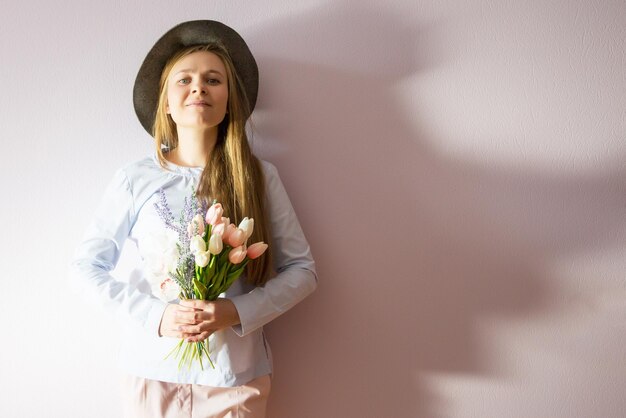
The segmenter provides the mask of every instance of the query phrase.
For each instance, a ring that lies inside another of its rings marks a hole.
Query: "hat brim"
[[[136,78],[133,91],[133,100],[135,111],[140,122],[146,131],[151,135],[158,103],[160,76],[167,62],[177,51],[190,46],[201,45],[218,42],[222,44],[228,52],[245,89],[250,113],[255,107],[258,90],[258,68],[255,60],[245,41],[235,30],[220,22],[208,20],[197,20],[182,23],[169,30],[156,42],[143,61]]]

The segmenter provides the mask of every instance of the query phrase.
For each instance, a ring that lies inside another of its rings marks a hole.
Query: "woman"
[[[254,157],[248,146],[245,125],[256,101],[258,82],[257,64],[242,38],[231,28],[216,21],[191,21],[178,25],[166,33],[151,49],[140,69],[134,87],[135,110],[144,128],[155,138],[156,152],[117,171],[77,252],[71,268],[73,282],[115,312],[125,325],[119,361],[127,376],[124,388],[126,417],[263,417],[270,385],[271,357],[262,329],[264,325],[300,301],[316,288],[317,278],[311,253],[275,167]],[[153,248],[164,236],[167,213],[177,216],[187,205],[190,192],[195,189],[198,198],[207,203],[215,199],[222,203],[226,215],[237,224],[244,216],[255,218],[255,224],[251,242],[264,241],[270,243],[269,251],[248,266],[245,274],[230,287],[224,297],[212,302],[197,300],[180,302],[162,283],[155,285]],[[194,365],[179,370],[177,359],[166,356],[182,337],[190,343],[210,338],[211,356],[216,369]],[[110,275],[128,238],[136,244],[143,261],[129,283],[117,281]]]

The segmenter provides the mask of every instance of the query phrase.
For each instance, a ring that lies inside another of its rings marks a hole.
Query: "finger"
[[[186,300],[181,300],[179,304],[185,307],[198,309],[202,310],[206,307],[207,303],[208,302],[203,300],[197,299],[184,299]]]
[[[178,330],[190,335],[196,336],[204,332],[208,332],[209,334],[215,331],[211,323],[207,321],[203,321],[199,323],[194,325],[182,325],[178,327]]]
[[[214,331],[215,330],[211,330],[207,331],[204,331],[201,333],[191,337],[187,338],[188,343],[189,342],[200,342],[208,338]]]
[[[185,324],[196,324],[204,320],[204,315],[202,311],[195,311],[193,312],[177,312],[176,315],[177,322]]]
[[[172,329],[169,333],[165,334],[169,337],[178,338],[183,339],[188,337],[190,335],[187,335],[183,332],[182,332],[175,328],[176,329]]]
[[[191,307],[180,305],[177,306],[177,311],[180,312],[191,312],[198,311],[199,309]]]
[[[177,316],[175,320],[176,325],[195,325],[197,322],[192,318]]]
[[[209,334],[211,333],[206,331],[199,334],[191,335],[185,339],[189,342],[198,342],[202,341],[207,338]]]
[[[193,336],[201,333],[202,331],[201,327],[200,325],[184,326],[178,326],[178,330],[182,332],[188,336]]]
[[[210,332],[205,331],[198,335],[196,338],[198,342],[206,340],[212,333],[212,331]]]

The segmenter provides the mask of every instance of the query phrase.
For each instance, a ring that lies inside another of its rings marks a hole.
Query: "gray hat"
[[[256,103],[258,88],[258,70],[256,62],[251,52],[243,39],[236,31],[220,22],[208,20],[197,20],[182,23],[171,29],[163,35],[149,51],[140,68],[135,81],[133,92],[134,108],[141,124],[151,135],[158,103],[160,77],[166,63],[175,53],[184,48],[196,45],[204,45],[217,42],[224,46],[232,60],[236,71],[243,83],[251,113]]]

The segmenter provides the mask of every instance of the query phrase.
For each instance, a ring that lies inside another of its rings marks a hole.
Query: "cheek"
[[[177,101],[177,96],[179,95],[176,91],[175,86],[167,86],[167,91],[165,95],[165,103],[167,111],[169,114],[171,112],[170,103],[174,104],[175,105]]]
[[[173,102],[172,101],[169,93],[168,93],[165,98],[165,108],[168,114],[169,112],[170,114],[170,107],[169,103]]]

